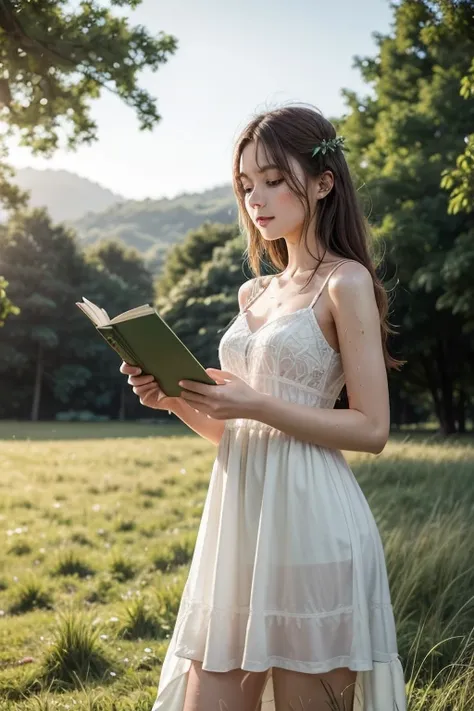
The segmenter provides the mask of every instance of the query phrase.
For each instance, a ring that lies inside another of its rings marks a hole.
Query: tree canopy
[[[139,84],[139,74],[145,68],[155,72],[177,49],[176,37],[162,32],[153,37],[143,26],[131,26],[128,18],[117,12],[117,8],[135,9],[142,0],[112,0],[106,5],[90,0],[81,0],[74,8],[68,0],[3,0],[0,4],[0,142],[0,205],[10,210],[25,204],[26,195],[11,183],[12,171],[7,162],[7,139],[14,139],[37,155],[49,156],[60,147],[74,149],[81,144],[97,140],[97,125],[90,115],[91,102],[99,98],[104,90],[112,92],[136,112],[141,130],[151,130],[160,120],[156,99]],[[0,295],[0,311],[6,312],[5,298]]]
[[[473,2],[449,2],[442,0],[400,0],[394,7],[393,32],[389,35],[376,35],[378,50],[376,57],[357,57],[355,63],[374,95],[361,97],[350,91],[344,92],[350,110],[341,128],[348,138],[354,171],[365,185],[364,192],[370,199],[372,206],[371,218],[377,238],[385,242],[387,276],[398,281],[392,321],[400,326],[401,334],[392,344],[409,363],[393,379],[401,389],[405,384],[431,394],[436,413],[445,432],[456,431],[456,422],[472,383],[474,312],[472,277],[474,266],[474,228],[468,213],[449,210],[450,194],[442,187],[443,175],[454,167],[474,123],[474,105],[460,94],[461,83],[469,71],[474,50]]]

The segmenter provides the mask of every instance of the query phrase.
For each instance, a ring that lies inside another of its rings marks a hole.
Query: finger
[[[197,407],[198,405],[208,407],[209,405],[209,400],[201,395],[197,393],[193,393],[192,391],[185,391],[179,396],[183,399],[190,404]]]
[[[233,374],[228,371],[218,369],[214,368],[206,368],[206,372],[207,372],[209,376],[216,380],[224,381],[235,378],[234,374]]]
[[[203,384],[196,381],[187,380],[183,380],[178,382],[178,384],[187,391],[192,392],[198,393],[202,395],[207,395],[212,394],[213,391],[209,389],[215,386]]]
[[[140,387],[133,387],[133,391],[137,396],[142,397],[146,394],[154,392],[155,393],[161,392],[160,391],[158,387],[155,383],[151,383],[151,384],[139,386]]]
[[[150,392],[151,393],[146,393],[142,395],[139,399],[139,402],[143,405],[147,406],[150,402],[152,402],[155,396]]]
[[[142,372],[140,368],[136,366],[134,366],[123,361],[120,367],[120,372],[124,374],[133,375],[138,375]]]
[[[135,376],[129,376],[127,381],[129,385],[135,386],[139,386],[154,382],[154,377],[151,375],[145,374],[147,375]]]

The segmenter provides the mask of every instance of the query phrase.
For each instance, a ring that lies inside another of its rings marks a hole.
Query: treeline
[[[74,304],[83,295],[105,308],[112,315],[143,303],[155,303],[163,316],[206,367],[219,367],[217,348],[223,332],[238,312],[237,292],[239,287],[251,274],[244,258],[245,243],[236,225],[205,224],[169,251],[161,277],[155,283],[138,252],[109,240],[83,249],[72,232],[59,225],[53,225],[44,211],[36,210],[19,214],[0,230],[0,267],[9,280],[8,294],[20,313],[9,316],[0,332],[0,418],[68,419],[169,417],[142,407],[118,370],[120,359],[93,330],[92,326]],[[437,319],[417,311],[424,289],[413,289],[413,255],[408,250],[397,261],[398,284],[395,288],[390,319],[392,323],[403,324],[400,335],[390,338],[389,347],[393,353],[409,360],[400,373],[390,374],[392,426],[422,422],[437,417],[442,432],[464,432],[467,417],[473,419],[473,376],[474,335],[463,331],[468,320],[447,309],[437,312],[434,303],[440,294],[424,295],[425,308],[431,308]],[[388,269],[388,258],[379,266],[380,275]],[[337,406],[348,406],[344,392]],[[439,344],[451,346],[440,351]]]
[[[160,312],[206,366],[219,367],[217,355],[218,331],[231,320],[237,308],[237,289],[246,278],[242,269],[244,245],[236,226],[205,224],[170,251],[162,278],[157,285],[138,251],[110,240],[83,249],[73,232],[62,225],[54,225],[44,210],[18,212],[7,225],[0,227],[0,269],[8,281],[8,297],[15,306],[15,313],[9,316],[0,332],[0,417],[20,419],[83,419],[163,416],[142,407],[119,371],[120,359],[93,330],[93,326],[74,304],[84,296],[106,309],[111,316],[144,303],[157,303]]]
[[[82,251],[74,234],[61,225],[53,225],[45,211],[37,209],[18,213],[0,231],[0,257],[1,272],[8,280],[8,297],[16,308],[16,313],[7,317],[4,327],[0,331],[0,417],[35,419],[74,416],[71,411],[108,416],[124,416],[123,378],[117,370],[118,358],[94,332],[92,325],[74,305],[83,295],[116,313],[138,304],[153,301],[153,281],[139,254],[115,242],[106,242]]]

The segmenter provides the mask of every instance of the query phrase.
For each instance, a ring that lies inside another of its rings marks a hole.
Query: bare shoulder
[[[240,311],[244,309],[248,303],[250,298],[258,293],[258,291],[262,289],[268,285],[272,278],[271,274],[266,276],[262,275],[261,276],[253,278],[242,284],[239,289],[238,294],[238,299]]]
[[[351,260],[344,263],[331,275],[328,284],[328,292],[333,303],[342,302],[353,299],[357,300],[362,297],[369,298],[374,296],[374,287],[372,275],[368,269],[362,264],[356,261]]]
[[[239,308],[242,312],[245,308],[255,287],[258,278],[253,278],[243,283],[239,288],[238,295]]]

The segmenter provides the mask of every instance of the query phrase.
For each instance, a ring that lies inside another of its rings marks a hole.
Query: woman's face
[[[305,216],[304,207],[285,181],[279,169],[269,164],[263,148],[260,143],[257,153],[254,141],[246,145],[242,152],[240,162],[240,178],[245,196],[245,204],[247,212],[265,240],[271,241],[284,237],[292,241],[296,241],[300,238]],[[297,161],[290,156],[289,160],[293,173],[304,186],[304,173]],[[262,220],[258,218],[272,218],[267,220]]]

